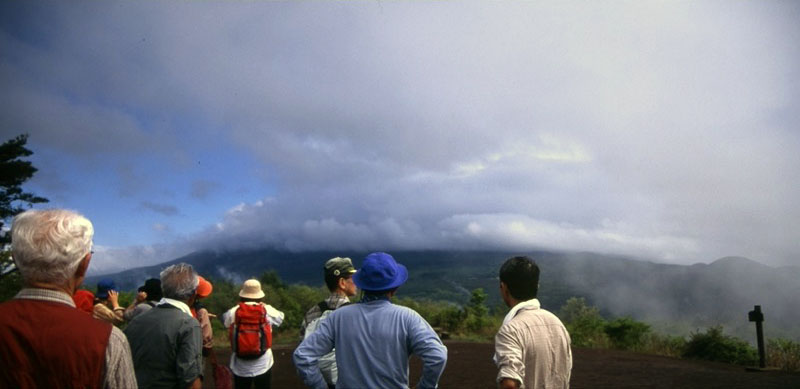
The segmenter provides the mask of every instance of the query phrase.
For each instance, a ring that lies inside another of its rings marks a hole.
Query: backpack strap
[[[320,312],[323,313],[328,310],[332,310],[328,305],[326,301],[324,300],[320,302],[316,305],[320,308]]]

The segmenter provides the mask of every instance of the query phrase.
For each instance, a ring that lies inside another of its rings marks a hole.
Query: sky
[[[6,1],[0,4],[0,131],[3,141],[27,132],[32,163],[40,170],[23,188],[51,200],[43,207],[71,208],[87,216],[96,227],[93,273],[164,262],[200,249],[229,250],[269,247],[293,251],[316,250],[486,249],[524,252],[539,249],[600,252],[676,264],[708,263],[724,256],[742,256],[773,266],[800,265],[800,243],[800,3],[789,1],[734,2],[582,1],[487,2],[83,2]]]

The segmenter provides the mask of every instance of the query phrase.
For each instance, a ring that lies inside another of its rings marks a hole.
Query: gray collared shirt
[[[320,317],[323,313],[318,305],[315,305],[307,311],[301,324],[300,333],[300,337],[301,339],[305,337],[305,330],[310,322]],[[324,300],[330,310],[334,310],[351,302],[347,297],[346,297],[338,293],[332,293]]]
[[[201,330],[198,321],[180,307],[168,302],[159,305],[136,317],[130,322],[124,331],[130,342],[137,379],[141,387],[186,387],[203,374]]]

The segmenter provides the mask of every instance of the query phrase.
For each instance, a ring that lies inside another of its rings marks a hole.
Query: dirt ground
[[[612,350],[573,349],[573,367],[570,388],[755,388],[800,388],[800,374],[774,371],[747,371],[743,367],[704,361],[692,361]],[[444,342],[448,348],[448,362],[439,384],[440,388],[466,388],[471,389],[496,388],[494,382],[496,368],[492,362],[493,344],[458,342]],[[272,387],[278,389],[304,388],[297,376],[290,357],[295,345],[276,345],[273,350],[276,360],[273,368]],[[421,365],[417,358],[411,358],[411,387],[418,381]],[[207,365],[205,388],[214,388],[211,378],[211,368]],[[229,350],[218,349],[219,361],[227,361],[230,355]]]

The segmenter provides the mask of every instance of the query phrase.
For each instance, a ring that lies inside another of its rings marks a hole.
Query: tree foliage
[[[37,170],[30,161],[22,159],[33,154],[26,146],[28,135],[23,134],[0,144],[0,230],[2,230],[8,218],[12,217],[21,212],[35,203],[46,203],[47,199],[22,190],[22,185],[33,176]],[[0,237],[0,244],[4,245],[10,242],[10,237],[3,233]]]
[[[723,330],[721,326],[716,326],[707,329],[705,333],[698,332],[691,335],[683,354],[683,358],[698,359],[745,365],[754,365],[758,360],[757,351],[743,340],[729,336],[723,334]]]
[[[584,347],[602,348],[610,346],[608,336],[605,332],[606,321],[600,314],[597,308],[589,306],[584,298],[572,297],[561,307],[559,316],[570,334],[573,346]]]
[[[473,289],[469,302],[465,308],[466,325],[469,330],[475,332],[485,327],[488,322],[488,309],[485,304],[488,296],[487,295],[482,288]]]
[[[6,224],[9,219],[34,204],[49,202],[44,198],[22,190],[22,185],[33,176],[37,170],[30,162],[23,159],[33,154],[26,146],[28,135],[23,134],[0,144],[0,301],[4,301],[12,297],[22,286],[22,281],[18,272],[14,272],[14,267],[8,247],[10,240],[10,235],[6,233]]]
[[[644,323],[636,321],[629,317],[622,317],[609,322],[605,325],[604,332],[609,338],[612,344],[615,348],[631,350],[636,350],[640,348],[644,345],[645,337],[650,333],[650,326]]]

